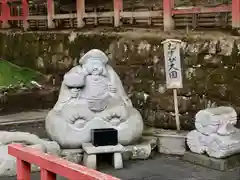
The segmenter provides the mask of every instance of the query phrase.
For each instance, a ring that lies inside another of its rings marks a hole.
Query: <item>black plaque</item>
[[[108,128],[104,129],[92,129],[91,132],[91,136],[92,144],[95,146],[100,146],[117,145],[118,143],[118,131],[116,129],[112,128]]]

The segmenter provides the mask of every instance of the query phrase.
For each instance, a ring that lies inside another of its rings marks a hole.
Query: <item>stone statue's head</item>
[[[106,64],[108,63],[108,58],[105,53],[100,50],[96,49],[93,49],[89,51],[79,60],[79,62],[89,75],[98,75],[107,76]]]

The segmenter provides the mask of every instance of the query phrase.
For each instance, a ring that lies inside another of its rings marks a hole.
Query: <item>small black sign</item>
[[[116,129],[112,128],[108,128],[104,129],[92,129],[91,132],[91,138],[92,138],[91,140],[93,145],[96,146],[102,146],[117,145],[118,143],[118,131]]]

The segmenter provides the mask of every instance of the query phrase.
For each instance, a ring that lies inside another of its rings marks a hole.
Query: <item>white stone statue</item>
[[[126,145],[138,140],[141,136],[143,129],[143,122],[140,114],[132,105],[131,101],[126,94],[120,79],[112,67],[108,65],[108,58],[101,50],[93,49],[86,53],[79,61],[80,65],[73,67],[70,71],[65,74],[60,91],[59,98],[55,106],[49,113],[46,119],[45,127],[51,139],[57,141],[63,148],[75,148],[80,147],[83,143],[90,142],[91,138],[90,133],[91,129],[100,128],[114,128],[118,130],[118,140],[122,145]]]
[[[234,126],[237,122],[237,113],[233,108],[229,107],[221,106],[222,107],[204,109],[198,112],[195,117],[195,125],[196,129],[188,133],[187,138],[187,143],[191,151],[197,153],[202,154],[206,152],[209,156],[217,158],[222,158],[227,157],[240,152],[240,130]]]

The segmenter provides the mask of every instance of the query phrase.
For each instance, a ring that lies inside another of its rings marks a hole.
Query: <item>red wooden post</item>
[[[8,28],[9,27],[8,20],[9,8],[7,2],[7,0],[2,0],[1,11],[2,9],[2,28]]]
[[[85,9],[85,0],[78,0],[76,1],[77,13],[77,27],[80,28],[84,27],[85,24],[83,20],[84,19]]]
[[[27,30],[29,25],[28,20],[29,12],[29,8],[27,0],[22,0],[22,8],[23,22],[23,26],[24,30]]]
[[[53,173],[45,169],[41,169],[41,180],[56,180],[56,174]]]
[[[114,0],[114,25],[115,27],[119,27],[120,25],[120,12],[122,11],[123,7],[123,0]]]
[[[240,28],[240,1],[238,0],[232,0],[232,28]]]
[[[17,158],[17,180],[30,180],[31,167],[30,163],[27,162]]]
[[[54,28],[54,24],[53,20],[55,12],[54,1],[55,0],[47,0],[47,16],[48,24],[48,28]]]
[[[67,178],[67,179],[80,180],[121,180],[119,179],[111,176],[88,168],[80,165],[76,164],[70,162],[55,156],[41,152],[36,149],[28,147],[24,147],[23,145],[19,144],[10,144],[8,147],[8,153],[18,159],[22,159],[23,160],[19,160],[17,171],[18,175],[17,174],[18,179],[16,180],[30,180],[30,165],[28,164],[23,161],[27,161],[38,166],[42,168],[41,172],[41,176],[43,179],[43,177],[47,180],[55,180],[54,177],[56,177],[52,174],[54,173]]]
[[[172,14],[172,9],[174,6],[174,0],[163,0],[163,17],[164,31],[166,31],[173,30],[174,28],[174,22]]]

